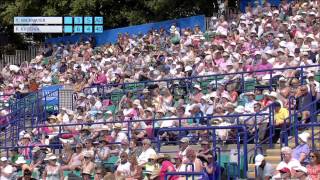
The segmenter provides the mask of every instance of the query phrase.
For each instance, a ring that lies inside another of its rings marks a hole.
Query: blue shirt
[[[310,148],[308,144],[300,144],[302,145],[298,145],[295,149],[293,149],[292,157],[297,160],[301,159],[300,158],[300,154],[303,153],[304,153],[308,156],[310,152]],[[306,159],[307,161],[307,158]]]

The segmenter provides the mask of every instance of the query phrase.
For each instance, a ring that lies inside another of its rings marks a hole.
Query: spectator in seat
[[[82,160],[81,171],[82,176],[83,180],[90,180],[92,175],[93,175],[94,170],[96,165],[95,164],[92,160],[92,153],[89,151],[85,151],[83,155],[84,159]]]
[[[100,180],[104,179],[104,177],[106,173],[106,171],[103,167],[99,166],[97,168],[96,166],[94,180]]]
[[[75,149],[75,153],[73,153],[71,158],[68,164],[64,166],[62,166],[62,170],[71,170],[80,169],[82,160],[83,160],[83,148],[82,144],[78,143],[80,144],[76,144]]]
[[[128,154],[126,152],[122,152],[120,155],[120,163],[119,163],[115,172],[115,175],[119,177],[129,177],[131,172],[130,167],[131,165],[129,161],[128,160]]]
[[[319,180],[320,178],[320,153],[318,152],[313,152],[315,151],[311,152],[309,156],[310,158],[310,163],[306,166],[308,175],[309,175],[310,180]]]
[[[42,169],[43,171],[44,166],[43,162],[46,156],[44,152],[40,149],[41,148],[37,146],[32,149],[32,155],[33,153],[32,160],[30,166],[31,170],[33,171],[35,170],[41,172]]]
[[[212,150],[208,141],[205,140],[200,142],[201,146],[201,147],[198,153],[200,156],[200,154],[205,156],[210,155],[212,155]]]
[[[142,142],[143,148],[142,146],[142,151],[138,158],[138,163],[140,167],[141,165],[141,167],[145,165],[148,161],[148,160],[151,156],[156,155],[156,154],[155,150],[151,147],[151,141],[148,139],[144,139]]]
[[[179,149],[180,147],[179,155],[183,157],[181,158],[184,160],[186,160],[186,155],[187,149],[191,148],[190,147],[189,145],[190,141],[189,138],[185,137],[180,140]]]
[[[292,179],[307,180],[308,176],[306,167],[305,167],[301,165],[300,166],[296,166],[292,168],[294,172],[293,171],[292,178]]]
[[[173,163],[170,160],[170,159],[169,155],[163,154],[159,154],[156,161],[159,163],[160,167],[160,169],[159,180],[165,180],[165,173],[170,172],[176,172],[176,170]],[[170,180],[176,180],[180,177],[176,176],[167,176],[167,179]]]
[[[142,179],[142,168],[139,166],[138,165],[137,159],[135,155],[131,155],[129,158],[130,168],[130,172],[129,177],[126,178],[126,180],[137,180]]]
[[[58,164],[57,163],[57,157],[54,155],[52,155],[47,158],[48,160],[48,164],[47,164],[43,173],[43,180],[63,180],[64,178],[63,172],[60,165]]]
[[[185,170],[188,172],[202,172],[204,170],[203,167],[201,160],[196,156],[196,151],[194,149],[190,148],[188,148],[186,152],[186,154],[187,160],[183,162],[185,165]],[[194,169],[192,169],[191,163],[192,164]],[[195,177],[195,179],[199,178],[201,177]]]
[[[306,164],[307,159],[308,161],[308,156],[310,152],[310,148],[308,144],[308,140],[310,136],[310,134],[306,132],[304,132],[298,135],[300,144],[295,148],[293,150],[293,158],[295,158],[297,160],[302,164]]]
[[[120,123],[116,123],[114,126],[113,130],[114,128],[114,130],[111,134],[111,135],[114,140],[114,142],[119,143],[120,143],[124,140],[127,140],[127,135],[123,132],[121,132],[122,128],[122,125]]]
[[[255,158],[255,164],[257,172],[256,179],[259,180],[270,180],[272,178],[274,171],[274,169],[271,164],[266,161],[264,156],[260,154],[258,154]]]
[[[273,142],[277,142],[278,138],[279,139],[281,131],[281,127],[282,129],[284,124],[285,125],[288,120],[287,118],[289,117],[289,111],[285,108],[281,107],[281,105],[278,101],[274,102],[275,116],[274,118],[275,122],[274,121],[275,127],[275,135],[273,137]]]
[[[18,158],[20,157],[18,148],[14,148],[10,150],[10,162],[13,164],[15,164]]]
[[[300,162],[292,157],[292,149],[289,147],[283,147],[281,150],[281,155],[283,159],[277,166],[276,169],[276,175],[272,178],[285,178],[283,179],[291,178],[291,176],[294,172],[293,167],[297,166],[301,166]]]
[[[23,176],[18,178],[18,180],[37,180],[34,178],[32,178],[32,171],[31,171],[28,169],[26,169],[23,174]]]
[[[310,106],[310,104],[312,101],[312,96],[310,92],[308,91],[308,87],[304,85],[299,87],[298,88],[296,93],[295,96],[297,99],[297,109],[300,111],[302,111],[300,117],[301,115],[301,122],[304,123],[308,123],[310,120],[310,114],[312,111],[312,106]]]

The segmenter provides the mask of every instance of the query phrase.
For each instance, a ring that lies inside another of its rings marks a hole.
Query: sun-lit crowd
[[[124,179],[128,180],[141,179],[165,179],[165,172],[205,172],[195,178],[217,179],[223,175],[224,169],[217,161],[217,154],[212,151],[212,137],[209,131],[158,131],[163,128],[180,127],[223,126],[243,124],[248,128],[249,137],[258,132],[258,141],[263,141],[268,135],[269,119],[266,114],[253,119],[242,115],[258,113],[272,104],[275,108],[274,119],[275,130],[274,143],[279,141],[281,127],[285,124],[291,110],[301,110],[300,123],[309,123],[314,109],[304,107],[320,97],[319,71],[320,13],[319,1],[290,3],[283,1],[277,9],[266,2],[263,6],[246,7],[246,12],[227,20],[225,17],[212,17],[208,31],[202,32],[199,26],[182,29],[177,25],[172,25],[170,29],[151,30],[147,35],[119,35],[117,43],[95,47],[93,39],[73,44],[47,45],[44,51],[34,59],[19,66],[9,65],[2,69],[0,77],[0,89],[1,101],[7,103],[11,94],[17,94],[16,98],[21,98],[46,86],[60,84],[72,89],[77,93],[73,109],[61,108],[59,113],[49,116],[45,127],[35,129],[31,132],[22,131],[19,135],[19,146],[33,146],[29,147],[11,149],[9,158],[2,156],[0,164],[0,180],[14,178],[27,179],[31,177],[55,180],[67,176],[71,179],[81,177],[85,179]],[[301,144],[293,149],[282,148],[283,161],[275,168],[265,160],[263,155],[257,155],[255,161],[258,177],[311,179],[315,180],[320,178],[319,152],[311,152],[307,142],[311,135],[305,132],[299,135]],[[124,83],[213,75],[225,74],[214,80],[208,77],[178,80],[169,83],[161,81],[125,91],[117,101],[111,98],[112,93],[124,89]],[[179,144],[175,155],[158,153],[153,142],[158,137],[165,144]],[[238,135],[231,130],[217,130],[217,138],[224,143]],[[11,122],[4,116],[11,112],[5,108],[0,113],[0,128]],[[105,93],[111,95],[102,97],[98,87],[107,86]],[[62,151],[58,154],[49,146],[57,148],[62,144]],[[170,180],[185,178],[185,176],[171,175]],[[247,88],[246,82],[254,83],[253,88]],[[195,148],[190,144],[199,144],[201,149]],[[297,66],[309,66],[302,69]],[[270,81],[274,85],[269,89]],[[292,103],[290,97],[295,97]],[[65,125],[59,130],[61,124]],[[236,118],[231,115],[240,116]]]

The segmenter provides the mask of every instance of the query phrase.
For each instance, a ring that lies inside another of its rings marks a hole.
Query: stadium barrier
[[[285,119],[285,122],[281,128],[280,141],[281,146],[285,145],[287,147],[291,138],[294,138],[294,144],[297,146],[299,142],[298,141],[299,129],[310,128],[312,133],[311,136],[312,145],[312,149],[316,149],[315,142],[316,135],[320,135],[320,134],[316,134],[314,131],[314,128],[318,128],[318,116],[320,113],[320,109],[318,108],[317,110],[317,106],[320,102],[320,99],[313,101],[305,106],[298,110],[294,109],[294,113],[289,116],[289,117]],[[310,123],[306,124],[302,124],[299,119],[299,117],[303,111],[310,111],[310,115],[309,120],[310,118]]]
[[[83,92],[88,95],[89,94],[94,94],[98,95],[104,99],[111,99],[112,102],[117,103],[119,102],[123,95],[127,94],[129,92],[134,93],[134,95],[142,94],[142,90],[147,87],[153,85],[159,85],[165,86],[171,90],[171,91],[175,91],[175,87],[176,88],[186,94],[192,93],[194,83],[199,83],[204,92],[211,88],[209,87],[217,88],[218,84],[229,84],[236,83],[238,92],[245,92],[252,91],[256,88],[272,90],[277,86],[277,81],[281,76],[281,72],[288,70],[296,70],[299,72],[297,76],[300,80],[300,84],[305,84],[306,77],[308,70],[312,69],[316,71],[316,79],[320,82],[320,65],[310,65],[306,66],[292,67],[283,68],[279,68],[267,70],[253,71],[248,71],[232,73],[216,74],[212,75],[200,76],[195,76],[180,78],[165,79],[159,80],[142,81],[138,82],[116,83],[109,83],[105,85],[95,85],[83,89]],[[261,73],[266,73],[269,79],[264,80],[262,85],[254,78],[250,79],[246,79],[248,75],[258,75]],[[238,77],[233,80],[227,80],[226,78],[231,77],[229,76]]]
[[[173,131],[171,132],[192,131],[212,131],[212,146],[213,150],[217,149],[217,138],[216,131],[219,130],[235,130],[237,133],[237,142],[236,140],[237,148],[237,155],[238,153],[237,160],[238,160],[237,173],[236,177],[240,177],[241,175],[241,145],[242,145],[243,155],[243,176],[246,177],[247,169],[247,140],[247,128],[243,125],[232,125],[230,126],[221,126],[201,127],[193,127],[173,128],[163,128],[158,131],[157,136],[157,146],[158,152],[161,152],[161,142],[159,134],[162,132],[168,132]],[[215,157],[215,152],[214,150],[213,153],[213,157]],[[241,144],[241,138],[243,143]]]
[[[190,17],[171,20],[145,24],[126,27],[113,29],[109,30],[104,30],[103,33],[99,34],[80,34],[69,36],[60,37],[56,38],[52,38],[46,39],[46,43],[56,44],[63,43],[76,43],[80,40],[80,36],[82,39],[86,39],[90,37],[94,37],[96,40],[96,45],[98,46],[109,43],[116,43],[118,38],[119,34],[124,34],[128,33],[130,35],[147,34],[149,30],[163,28],[167,30],[174,24],[181,29],[185,29],[188,28],[193,27],[197,24],[204,33],[205,29],[205,16],[201,15],[199,16],[194,16]]]
[[[0,58],[0,68],[4,68],[6,64],[13,65],[20,65],[24,62],[26,61],[29,62],[34,58],[36,57],[37,53],[39,50],[39,48],[35,47],[29,46],[27,50],[16,50],[14,55],[8,55],[2,54],[2,56]]]
[[[33,93],[31,93],[20,99],[18,99],[10,106],[9,110],[9,114],[0,117],[0,119],[4,119],[6,123],[0,125],[0,138],[4,138],[4,140],[0,142],[1,147],[4,143],[4,146],[10,145],[9,143],[13,144],[12,145],[17,143],[19,139],[19,133],[24,130],[28,126],[33,126],[44,123],[49,115],[58,112],[59,108],[59,89],[52,91],[40,91]]]

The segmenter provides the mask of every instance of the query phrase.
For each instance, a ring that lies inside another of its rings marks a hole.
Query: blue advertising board
[[[136,34],[145,34],[152,29],[158,29],[163,28],[167,30],[169,30],[172,24],[173,25],[174,24],[181,29],[186,28],[192,28],[196,25],[198,25],[202,31],[205,31],[205,18],[205,15],[195,16],[190,17],[171,20],[145,24],[126,27],[108,30],[104,30],[103,33],[97,34],[76,34],[71,36],[67,36],[55,38],[52,38],[46,39],[46,43],[50,43],[54,44],[59,43],[65,43],[69,42],[71,43],[75,43],[79,40],[81,35],[84,39],[91,36],[94,36],[96,40],[96,45],[102,45],[108,43],[114,43],[118,40],[117,39],[119,33],[127,33],[131,35]],[[96,26],[94,29],[95,32],[101,31],[103,29]],[[96,21],[100,19],[94,19]]]

